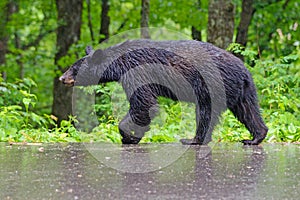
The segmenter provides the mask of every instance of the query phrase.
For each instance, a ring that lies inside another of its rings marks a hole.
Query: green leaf
[[[26,109],[27,112],[29,108],[29,106],[32,100],[29,98],[23,98],[23,103]]]
[[[294,134],[295,132],[296,134],[296,128],[293,123],[290,123],[290,125],[288,127],[289,132]]]

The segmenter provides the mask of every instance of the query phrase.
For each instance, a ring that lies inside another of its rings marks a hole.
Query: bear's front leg
[[[132,132],[133,132],[134,123],[132,119],[131,118],[129,113],[127,113],[127,114],[119,124],[119,131],[122,137],[122,143],[125,144],[138,144],[141,139],[141,137],[138,137],[134,136]]]
[[[139,125],[135,122],[133,120],[130,114],[128,112],[127,114],[119,124],[119,131],[122,137],[122,143],[125,144],[138,144],[144,135],[147,130],[148,132],[150,128],[148,122],[147,125]]]

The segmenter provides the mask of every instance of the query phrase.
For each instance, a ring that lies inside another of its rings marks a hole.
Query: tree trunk
[[[18,65],[20,70],[19,73],[19,77],[20,79],[24,79],[24,77],[25,71],[23,62],[21,61],[22,59],[22,55],[21,53],[17,55],[16,61]],[[21,47],[21,43],[19,35],[16,31],[14,34],[15,47],[18,49],[19,49],[23,48]]]
[[[0,12],[0,66],[5,64],[6,62],[7,44],[9,37],[9,36],[6,30],[7,23],[10,21],[11,15],[17,11],[17,7],[15,2],[11,1],[7,1],[1,9],[2,9],[2,12]],[[6,79],[6,71],[1,69],[1,75],[4,80]]]
[[[214,44],[219,47],[224,49],[228,47],[228,46],[232,41],[234,30],[234,6],[231,0],[210,0],[209,2],[208,15],[208,36],[207,41]]]
[[[255,8],[253,6],[253,0],[243,0],[242,5],[242,10],[240,18],[240,22],[238,26],[237,31],[236,43],[238,43],[244,46],[246,46],[247,43],[248,29],[249,26],[252,18],[255,12]]]
[[[150,0],[142,0],[141,18],[141,38],[150,39],[150,36],[148,26],[149,28],[148,24],[149,20],[150,4]]]
[[[66,66],[59,66],[58,62],[62,57],[66,55],[71,45],[79,40],[80,36],[81,19],[82,11],[82,0],[56,0],[56,3],[58,15],[58,23],[61,23],[57,31],[57,40],[56,44],[58,51],[55,56],[55,64],[61,72],[64,72]],[[58,79],[58,76],[54,78],[53,95],[53,99],[52,112],[58,119],[58,124],[64,119],[68,119],[68,116],[72,114],[72,89],[64,86]]]
[[[102,4],[101,21],[100,34],[100,38],[99,43],[100,43],[109,38],[109,32],[110,18],[108,14],[109,10],[110,9],[108,0],[102,0]]]
[[[88,25],[90,32],[91,39],[94,43],[94,35],[92,23],[91,13],[91,9],[90,0],[86,0],[87,6],[87,10],[88,14],[87,18],[88,22]]]

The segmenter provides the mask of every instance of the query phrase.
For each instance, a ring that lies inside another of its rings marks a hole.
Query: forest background
[[[114,84],[101,85],[92,89],[98,94],[95,107],[99,123],[91,133],[77,130],[74,126],[78,119],[72,115],[72,89],[64,87],[57,78],[75,61],[84,55],[85,45],[100,47],[108,39],[129,30],[145,27],[139,37],[146,38],[151,37],[147,27],[160,27],[186,35],[190,39],[210,42],[235,54],[243,60],[253,76],[258,92],[262,115],[270,130],[265,142],[300,142],[300,91],[299,87],[300,81],[300,37],[299,24],[300,3],[296,0],[192,0],[188,1],[174,0],[53,0],[46,1],[38,0],[1,0],[0,6],[0,141],[9,142],[71,142],[108,141],[120,143],[120,137],[117,126],[122,114],[114,115],[116,108],[112,103],[112,93],[118,86]],[[175,102],[162,98],[159,119],[154,121],[142,142],[175,142],[186,136],[192,137],[195,131],[194,108],[190,104]],[[228,110],[223,114],[221,122],[214,132],[213,137],[214,142],[231,141],[238,141],[251,136],[242,124],[237,121]],[[119,107],[129,107],[125,104]]]

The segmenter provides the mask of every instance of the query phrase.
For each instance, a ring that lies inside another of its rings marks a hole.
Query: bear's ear
[[[87,46],[85,50],[86,55],[89,55],[93,50],[94,49],[90,46]]]

